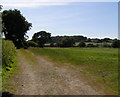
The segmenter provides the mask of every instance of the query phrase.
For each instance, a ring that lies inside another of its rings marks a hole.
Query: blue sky
[[[51,33],[53,35],[51,36],[62,35],[81,35],[92,38],[102,38],[106,37],[113,38],[117,38],[118,36],[118,3],[116,2],[69,2],[71,3],[66,3],[49,5],[41,6],[28,7],[22,6],[24,7],[16,6],[7,6],[3,7],[3,10],[8,9],[12,9],[16,8],[20,10],[23,15],[24,16],[25,16],[28,21],[32,23],[33,26],[31,30],[27,32],[30,40],[32,36],[36,32],[44,30]]]

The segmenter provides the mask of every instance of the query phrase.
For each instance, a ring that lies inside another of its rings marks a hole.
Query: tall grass
[[[88,74],[89,73],[90,75],[90,79],[92,75],[93,80],[96,79],[95,82],[95,83],[99,84],[99,88],[105,89],[111,93],[116,94],[118,93],[118,51],[117,49],[107,48],[30,48],[29,50],[36,54],[43,56],[46,56],[50,58],[54,61],[59,62],[61,62],[61,66],[64,63],[70,63],[78,67],[78,68],[82,68],[84,73]]]

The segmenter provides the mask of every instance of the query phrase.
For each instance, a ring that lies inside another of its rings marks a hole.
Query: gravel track
[[[16,95],[99,95],[104,94],[103,92],[99,92],[94,88],[89,85],[88,85],[87,81],[83,81],[82,77],[80,77],[81,75],[79,70],[70,68],[68,64],[68,66],[60,66],[55,64],[57,63],[54,63],[40,56],[35,55],[31,52],[30,51],[26,51],[26,53],[28,53],[30,57],[34,58],[35,62],[32,61],[25,57],[26,56],[22,54],[21,51],[18,51],[19,64],[18,64],[20,68],[20,73],[14,77],[13,83],[14,85],[12,86],[16,87],[15,94]]]

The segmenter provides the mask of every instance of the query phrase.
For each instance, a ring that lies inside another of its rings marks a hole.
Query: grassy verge
[[[5,91],[9,92],[13,92],[14,89],[12,88],[15,88],[10,85],[11,83],[11,82],[10,78],[14,76],[15,74],[16,73],[17,73],[18,68],[16,64],[17,64],[17,59],[18,61],[17,56],[17,54],[16,49],[13,43],[11,42],[13,41],[3,40],[2,43],[2,78],[1,76],[2,84],[2,91],[5,92]]]
[[[50,58],[54,61],[57,62],[66,63],[70,63],[75,65],[76,67],[81,68],[82,68],[84,72],[83,73],[87,75],[85,76],[89,80],[90,78],[93,84],[91,85],[95,85],[97,86],[108,94],[118,94],[118,51],[117,49],[105,48],[30,48],[29,50],[36,54]]]
[[[15,74],[17,74],[19,69],[17,65],[18,61],[17,56],[14,60],[14,63],[10,65],[12,66],[9,71],[6,71],[6,69],[2,68],[2,90],[3,92],[8,91],[6,92],[14,93],[14,87],[10,85],[13,84],[11,82],[11,78],[14,77]]]
[[[28,61],[34,63],[32,64],[37,64],[38,62],[35,57],[34,59],[34,56],[32,56],[31,52],[27,51],[29,50],[24,49],[20,49],[19,52],[20,53],[25,56],[25,57]]]

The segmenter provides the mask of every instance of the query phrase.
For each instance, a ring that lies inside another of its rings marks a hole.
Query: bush
[[[60,47],[61,46],[60,42],[58,42],[54,45],[57,47]]]
[[[32,41],[27,41],[28,46],[31,47],[38,47],[38,44],[36,42]]]
[[[85,47],[87,45],[83,42],[81,42],[77,45],[80,47]]]
[[[112,47],[115,48],[116,48],[120,47],[120,40],[114,40],[112,43]]]
[[[87,44],[87,47],[96,47],[92,44]]]
[[[50,43],[50,47],[55,47],[54,43]]]
[[[111,45],[107,43],[103,43],[103,45],[101,46],[106,47],[111,47]]]
[[[94,46],[96,47],[99,47],[100,45],[98,43]]]
[[[73,37],[67,36],[66,36],[63,38],[62,39],[58,45],[60,45],[60,47],[72,47],[75,43]]]
[[[2,43],[2,63],[3,69],[4,67],[7,71],[7,68],[11,68],[11,65],[14,63],[16,55],[16,50],[15,46],[12,41],[7,40],[3,40]]]

